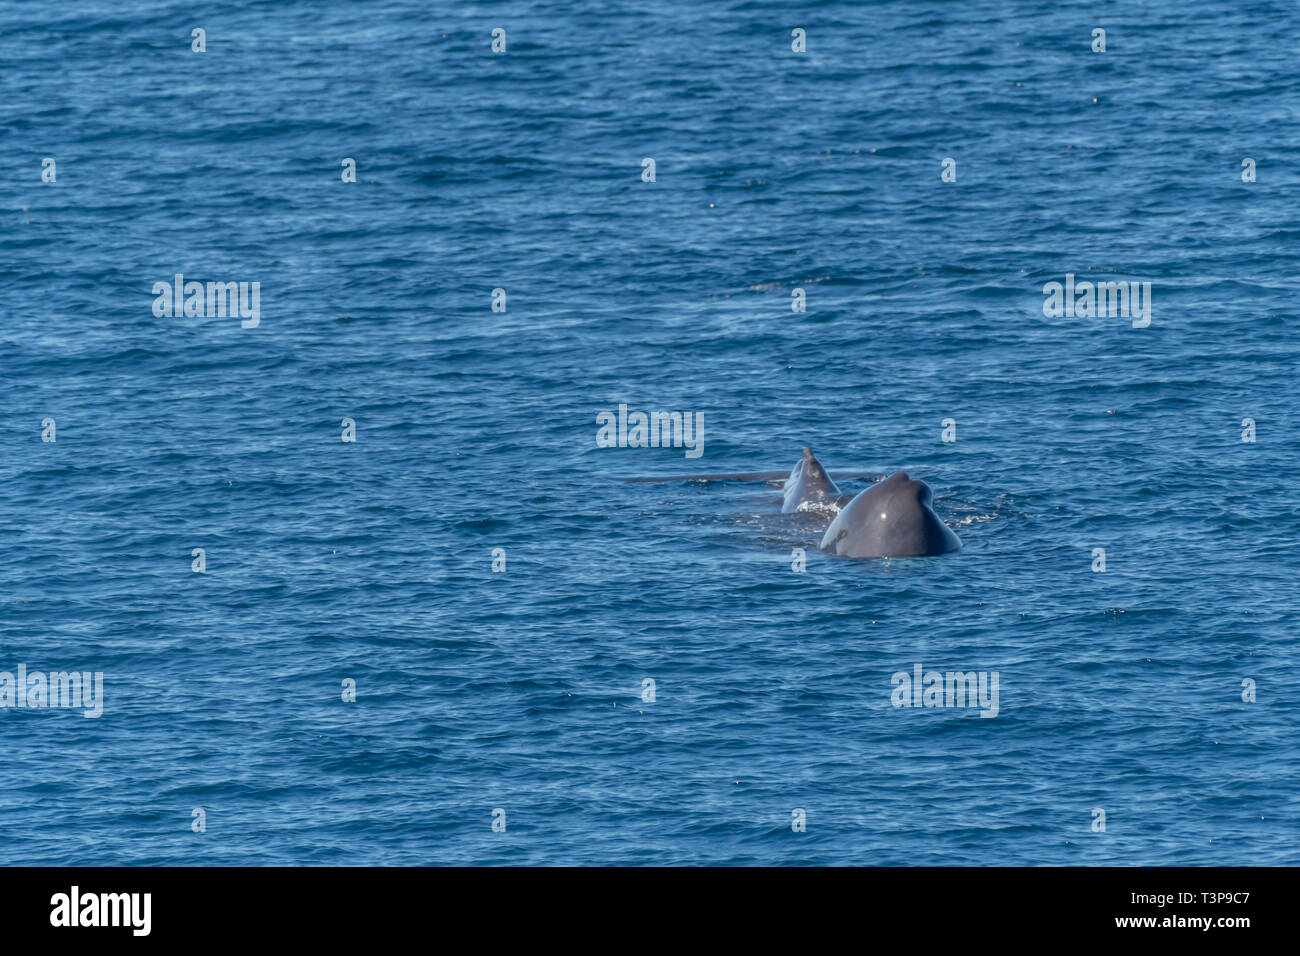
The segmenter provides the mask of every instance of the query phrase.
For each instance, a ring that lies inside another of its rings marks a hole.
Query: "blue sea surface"
[[[209,4],[77,1],[0,5],[0,670],[103,672],[103,710],[0,706],[0,864],[108,865],[425,864],[1297,865],[1300,815],[1297,298],[1300,232],[1300,11],[1294,3],[1131,2],[611,3],[224,2]],[[964,549],[939,558],[847,560],[818,552],[825,517],[780,512],[779,487],[746,480],[628,482],[629,477],[788,471],[808,444],[852,493],[899,469],[926,481]],[[1046,317],[1044,286],[1067,277],[1151,283],[1149,327],[1115,316]],[[702,413],[704,450],[598,446],[596,415],[618,409]],[[154,315],[155,286],[180,272],[189,280],[260,282],[260,319]],[[894,674],[924,670],[998,673],[999,709],[896,707]]]

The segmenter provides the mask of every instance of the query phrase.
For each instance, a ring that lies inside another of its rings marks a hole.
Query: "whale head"
[[[783,493],[784,498],[782,512],[789,513],[799,510],[801,506],[831,508],[842,494],[827,474],[810,447],[805,447],[800,461],[795,465],[785,483]]]
[[[847,557],[908,557],[938,555],[961,548],[960,539],[939,518],[932,508],[933,493],[925,482],[910,478],[905,472],[898,472],[882,480],[859,494],[841,510],[827,530],[820,545],[821,550]]]

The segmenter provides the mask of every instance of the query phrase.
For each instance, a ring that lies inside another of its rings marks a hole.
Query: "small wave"
[[[796,509],[796,512],[808,513],[809,512],[834,515],[838,514],[841,510],[838,504],[832,503],[823,503],[808,501],[802,501]]]
[[[968,515],[962,518],[952,520],[949,524],[960,526],[966,526],[976,523],[980,523],[998,518],[1000,516],[996,513]]]

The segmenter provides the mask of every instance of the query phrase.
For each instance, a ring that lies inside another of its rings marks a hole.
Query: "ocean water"
[[[0,4],[0,670],[103,672],[102,716],[62,707],[0,707],[0,862],[7,864],[1118,864],[1298,864],[1297,731],[1296,277],[1300,234],[1300,15],[1286,2],[552,3],[112,3]],[[634,477],[789,470],[809,444],[852,492],[900,468],[926,481],[964,549],[936,559],[846,560],[817,551],[825,517],[779,514],[779,488],[753,480],[628,482]],[[619,407],[702,414],[702,450],[597,446],[596,415]],[[260,319],[154,315],[154,286],[179,272],[188,280],[259,282]],[[1067,279],[1150,282],[1150,325],[1111,315],[1046,317],[1044,287]],[[894,676],[915,669],[998,673],[998,709],[894,707]]]

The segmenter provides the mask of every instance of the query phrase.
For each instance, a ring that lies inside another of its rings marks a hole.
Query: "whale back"
[[[784,485],[782,513],[791,513],[803,507],[832,508],[841,497],[841,492],[826,472],[809,447],[804,447],[801,460],[794,466]]]
[[[962,541],[939,518],[932,508],[932,491],[925,482],[913,479],[902,471],[889,476],[856,496],[839,513],[826,531],[820,546],[821,550],[848,557],[908,557],[938,555],[959,549]]]

